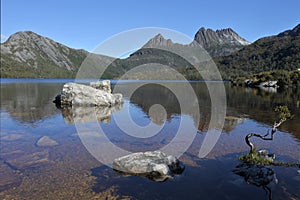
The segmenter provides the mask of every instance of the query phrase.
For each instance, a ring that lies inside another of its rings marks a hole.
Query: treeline
[[[246,80],[251,80],[253,85],[258,85],[263,82],[272,81],[278,81],[277,84],[280,87],[300,87],[300,71],[299,69],[297,70],[290,71],[284,70],[276,70],[272,71],[262,72],[248,76],[239,77],[233,80],[232,81],[234,85],[245,86],[246,82]]]

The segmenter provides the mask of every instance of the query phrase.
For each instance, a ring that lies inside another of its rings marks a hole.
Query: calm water
[[[290,89],[274,92],[269,92],[251,89],[231,87],[229,83],[225,83],[227,98],[227,112],[222,133],[210,152],[203,159],[198,156],[199,150],[207,134],[211,115],[211,101],[204,82],[194,82],[190,83],[197,95],[200,112],[199,119],[193,106],[195,101],[188,96],[184,98],[186,102],[190,102],[191,108],[182,112],[178,99],[168,88],[160,86],[158,82],[148,83],[138,89],[130,96],[125,96],[124,104],[116,107],[103,109],[85,108],[59,109],[51,102],[62,88],[63,84],[71,80],[19,79],[1,79],[1,124],[0,199],[127,199],[271,199],[300,199],[300,169],[296,167],[283,167],[267,166],[264,170],[272,169],[276,178],[270,182],[258,185],[252,184],[244,177],[237,175],[233,171],[240,163],[237,157],[248,152],[249,148],[244,142],[244,138],[248,133],[253,132],[264,134],[273,124],[275,117],[273,110],[276,105],[286,104],[292,111],[294,118],[284,124],[276,133],[273,141],[252,140],[255,145],[276,154],[276,161],[300,163],[300,91]],[[182,143],[178,142],[175,147],[180,149],[184,142],[191,139],[191,143],[179,159],[187,166],[182,174],[163,182],[155,182],[143,177],[125,176],[117,173],[107,166],[98,161],[104,157],[108,160],[113,157],[113,150],[106,144],[111,143],[116,147],[131,152],[161,149],[173,141],[183,119],[189,126],[183,126],[185,133]],[[153,130],[157,130],[157,134],[146,137],[148,133],[139,129],[128,134],[128,128],[120,128],[128,123],[127,118],[128,111],[131,120],[142,128],[151,125]],[[46,135],[55,145],[41,145],[38,141]],[[129,89],[135,86],[136,82],[127,82],[119,84],[125,89]],[[97,133],[99,126],[105,133],[105,138]],[[180,82],[167,82],[180,88]],[[196,135],[191,134],[192,130],[196,130]],[[183,90],[179,95],[185,95]]]

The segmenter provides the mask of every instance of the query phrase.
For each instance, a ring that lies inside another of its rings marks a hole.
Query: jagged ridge
[[[203,27],[195,34],[193,42],[188,46],[196,46],[200,45],[208,52],[210,56],[214,57],[228,55],[234,52],[239,50],[245,46],[249,45],[250,43],[240,36],[234,31],[230,28],[223,29],[214,31],[211,29],[206,29]],[[147,42],[143,47],[144,48],[157,47],[161,46],[162,47],[171,47],[186,46],[184,45],[175,43],[170,39],[165,39],[160,33]],[[141,53],[140,51],[137,52]]]
[[[195,35],[192,45],[196,43],[200,44],[203,48],[207,50],[208,52],[212,57],[228,55],[243,48],[245,46],[249,45],[250,43],[243,38],[241,37],[234,31],[230,28],[223,29],[214,31],[211,29],[207,29],[207,30],[203,27],[199,29],[199,30]]]

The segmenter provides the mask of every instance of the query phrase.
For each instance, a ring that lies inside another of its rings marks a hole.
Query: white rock
[[[164,164],[157,164],[153,166],[153,171],[157,172],[164,175],[168,175],[171,174],[168,165]]]
[[[163,152],[157,151],[149,151],[147,152],[142,152],[134,153],[115,159],[113,163],[113,169],[120,172],[127,174],[146,176],[148,178],[157,181],[163,181],[170,177],[171,177],[175,174],[181,174],[184,169],[184,167],[180,161],[173,156],[164,154]]]
[[[113,94],[107,91],[97,89],[90,86],[74,83],[66,83],[63,87],[60,98],[60,101],[61,105],[69,105],[90,106],[112,106],[120,103],[123,101],[122,96],[122,94]]]

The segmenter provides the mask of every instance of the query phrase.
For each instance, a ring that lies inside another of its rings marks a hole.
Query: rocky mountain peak
[[[19,63],[25,66],[36,68],[39,68],[51,65],[56,66],[72,71],[78,66],[74,65],[74,60],[78,59],[73,56],[77,55],[80,57],[84,57],[88,54],[83,50],[76,50],[56,42],[50,39],[37,34],[31,31],[22,31],[14,34],[9,37],[7,41],[1,44],[1,54],[3,57],[8,56],[16,62],[16,66]]]
[[[46,37],[44,37],[31,31],[20,31],[22,32],[18,32],[10,36],[6,42],[3,44],[7,47],[9,47],[13,49],[15,48],[15,45],[22,44],[26,45],[26,48],[31,48],[29,47],[36,48],[43,48],[52,46],[50,45],[57,47],[68,48],[66,46],[52,40]]]
[[[251,44],[243,38],[241,37],[234,31],[230,28],[223,29],[214,31],[215,30],[209,29],[211,28],[206,29],[202,26],[197,33],[195,35],[194,40],[191,44],[191,45],[195,45],[200,44],[203,48],[207,50],[208,52],[212,57],[221,56],[227,55],[238,50],[239,50],[245,46]]]
[[[234,31],[230,28],[223,29],[215,31],[209,28],[207,29],[202,26],[196,34],[192,43],[188,44],[188,46],[197,47],[201,46],[203,48],[211,55],[209,56],[215,57],[227,55],[231,54],[231,53],[239,50],[250,43],[241,37]],[[181,48],[187,45],[175,43],[170,39],[165,39],[162,34],[157,34],[144,45],[143,48],[154,48],[158,47],[177,48]],[[131,54],[134,55],[136,54]]]
[[[160,34],[158,34],[151,39],[143,46],[144,48],[155,47],[159,46],[162,47],[166,47],[174,45],[174,44],[171,39],[166,39]]]
[[[235,45],[239,45],[244,46],[250,44],[250,43],[243,38],[241,37],[234,31],[230,28],[223,29],[214,31],[211,29],[206,29],[203,27],[201,27],[194,37],[194,40],[203,46],[204,48],[213,46],[218,45],[228,44]]]
[[[18,32],[17,32],[13,34],[9,37],[7,41],[11,41],[9,42],[16,41],[22,39],[26,39],[36,35],[36,36],[39,34],[34,33],[31,31],[20,31]]]

